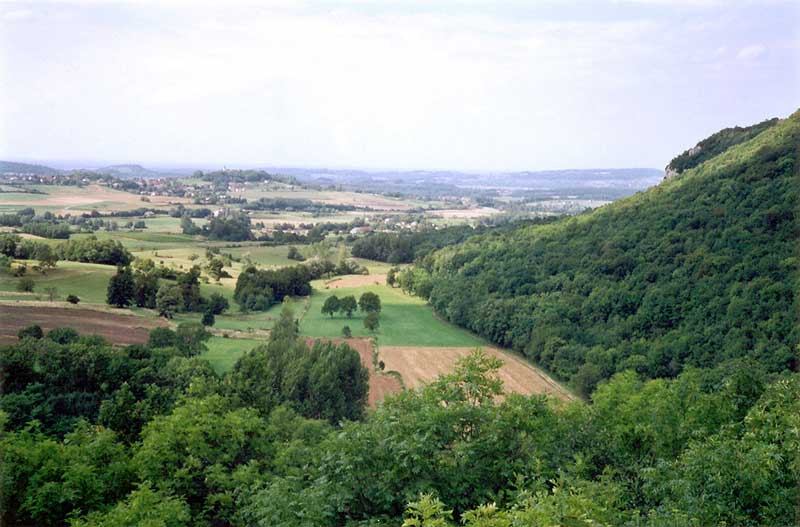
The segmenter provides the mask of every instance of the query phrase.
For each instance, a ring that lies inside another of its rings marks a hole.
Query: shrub
[[[35,283],[33,279],[29,277],[24,276],[18,281],[17,288],[18,292],[33,292],[35,287]]]
[[[20,330],[18,334],[19,339],[30,338],[36,339],[40,339],[44,336],[42,328],[38,325],[34,324],[26,327]]]

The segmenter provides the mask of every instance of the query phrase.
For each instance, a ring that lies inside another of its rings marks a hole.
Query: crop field
[[[401,376],[406,388],[417,388],[430,381],[439,375],[451,371],[456,361],[472,352],[476,347],[430,347],[408,346],[379,346],[379,360],[384,360],[386,371],[397,371]],[[543,372],[516,356],[491,347],[482,347],[485,351],[501,359],[503,363],[498,375],[503,382],[504,393],[535,394],[548,394],[564,400],[570,400],[575,397],[567,390]]]
[[[321,281],[312,282],[314,289],[307,312],[301,320],[300,327],[301,334],[314,337],[336,337],[342,335],[342,327],[348,324],[354,337],[376,337],[381,345],[412,346],[477,346],[483,344],[478,338],[465,331],[437,318],[430,307],[421,299],[407,295],[398,289],[380,285],[368,285],[330,289],[325,289],[325,283]],[[364,328],[363,323],[364,315],[359,312],[348,318],[338,313],[332,318],[321,313],[321,307],[328,296],[335,294],[340,297],[354,295],[357,299],[366,291],[374,292],[381,298],[382,308],[380,316],[380,328],[374,335]]]
[[[82,335],[97,334],[118,345],[127,345],[146,342],[150,329],[167,326],[166,321],[156,318],[141,317],[124,310],[99,310],[83,308],[66,304],[60,304],[56,306],[51,303],[35,302],[25,302],[17,304],[0,303],[0,344],[11,344],[17,341],[17,332],[28,325],[39,324],[45,332],[58,327],[72,327]]]

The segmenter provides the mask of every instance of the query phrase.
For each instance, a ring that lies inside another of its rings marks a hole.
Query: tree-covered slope
[[[675,157],[666,168],[675,173],[681,173],[702,163],[720,154],[730,148],[753,138],[768,128],[778,123],[779,119],[775,118],[747,127],[734,127],[724,129],[701,141],[695,146]]]
[[[586,214],[544,226],[525,227],[497,236],[483,235],[432,254],[400,283],[426,297],[441,315],[501,345],[513,347],[561,377],[572,380],[585,393],[618,370],[634,369],[648,377],[674,376],[688,366],[708,367],[743,356],[753,357],[771,371],[797,369],[796,278],[797,265],[797,158],[800,141],[800,115],[800,111],[749,139],[647,191]]]

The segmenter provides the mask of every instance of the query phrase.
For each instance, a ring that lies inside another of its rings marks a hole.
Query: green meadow
[[[109,279],[117,270],[112,266],[71,262],[58,262],[57,267],[42,274],[31,269],[33,262],[28,262],[29,268],[27,275],[35,281],[34,293],[44,297],[46,288],[53,287],[57,289],[57,298],[63,300],[68,294],[75,294],[85,303],[106,303],[106,291]],[[20,279],[5,275],[0,275],[0,292],[15,292]]]
[[[213,337],[206,342],[208,350],[199,356],[209,361],[216,372],[222,374],[232,369],[239,357],[259,345],[263,343],[263,341],[252,339],[238,339],[218,337]]]
[[[397,288],[375,285],[325,290],[322,282],[314,282],[315,290],[311,297],[309,308],[300,321],[300,334],[317,337],[334,337],[341,336],[343,326],[348,325],[351,329],[353,336],[376,337],[381,345],[408,346],[474,346],[481,345],[482,341],[470,333],[437,318],[430,307],[423,300],[405,294]],[[355,313],[348,319],[344,314],[337,314],[332,318],[321,313],[322,305],[329,296],[334,294],[340,297],[352,295],[357,299],[366,291],[374,292],[381,298],[382,310],[380,316],[380,329],[374,334],[363,327],[364,314],[360,312]]]

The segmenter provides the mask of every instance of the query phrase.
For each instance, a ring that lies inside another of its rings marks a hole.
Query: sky
[[[568,168],[664,167],[670,159],[720,128],[787,116],[800,108],[800,2],[773,0],[689,0],[367,1],[295,2],[0,2],[0,159],[141,164],[148,166],[248,167],[265,166],[492,171],[538,170]]]

